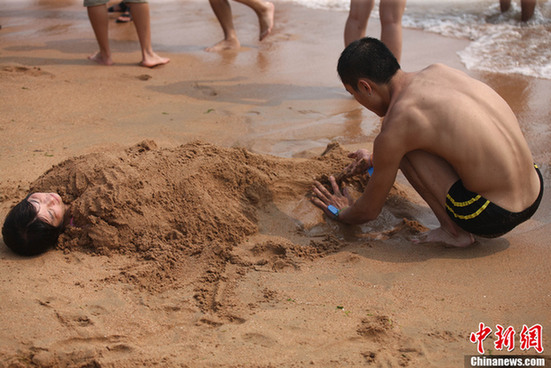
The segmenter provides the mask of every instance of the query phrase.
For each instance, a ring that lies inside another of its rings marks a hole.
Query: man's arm
[[[373,172],[364,191],[358,200],[351,206],[339,215],[339,220],[346,223],[355,224],[359,224],[374,220],[380,214],[390,190],[394,184],[402,156],[403,156],[395,146],[396,144],[393,140],[387,139],[384,134],[378,136],[374,142],[373,163]]]

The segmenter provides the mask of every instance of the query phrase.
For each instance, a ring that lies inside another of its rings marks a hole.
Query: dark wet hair
[[[360,78],[366,78],[378,84],[387,84],[400,68],[398,61],[389,49],[379,40],[374,38],[366,37],[355,41],[345,48],[340,57],[338,63],[337,70],[343,84],[349,85],[357,91],[358,89],[358,82]]]
[[[55,245],[59,236],[63,229],[63,224],[57,227],[47,223],[37,217],[37,212],[35,206],[29,202],[27,197],[14,207],[10,211],[6,217],[2,229],[3,242],[14,252],[20,255],[27,256],[33,256],[44,252]]]

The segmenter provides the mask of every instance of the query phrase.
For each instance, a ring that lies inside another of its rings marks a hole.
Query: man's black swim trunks
[[[540,180],[540,192],[535,202],[528,208],[520,212],[510,212],[494,204],[478,194],[470,191],[465,188],[460,180],[453,184],[448,193],[446,200],[446,210],[448,214],[454,221],[458,225],[463,229],[471,233],[479,236],[491,238],[500,236],[508,232],[521,223],[529,219],[536,211],[541,201],[543,194],[543,179],[540,171],[536,165],[534,165]]]

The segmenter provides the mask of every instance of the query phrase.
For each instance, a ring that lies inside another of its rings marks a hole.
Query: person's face
[[[30,203],[34,205],[37,211],[37,217],[43,221],[55,227],[59,227],[63,223],[66,210],[66,206],[63,202],[60,196],[56,193],[32,193],[27,199]]]
[[[345,84],[344,85],[345,88],[356,100],[358,102],[365,107],[369,109],[370,109],[369,98],[370,96],[371,98],[371,90],[367,90],[362,84],[358,83],[358,90],[354,89],[351,85]]]
[[[386,114],[386,109],[378,102],[380,102],[370,84],[363,80],[358,81],[358,90],[354,89],[351,85],[344,84],[345,89],[363,106],[369,110],[382,117]]]

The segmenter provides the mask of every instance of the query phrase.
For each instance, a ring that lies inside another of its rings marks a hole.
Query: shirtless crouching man
[[[459,71],[440,64],[432,65],[418,72],[407,73],[403,71],[390,51],[378,39],[364,38],[353,43],[342,52],[338,65],[338,71],[345,88],[362,105],[383,118],[381,130],[374,141],[372,154],[363,149],[349,155],[355,161],[345,169],[346,174],[353,175],[372,167],[373,171],[364,192],[355,202],[344,187],[342,192],[334,178],[330,177],[333,194],[316,181],[314,188],[314,203],[328,215],[343,223],[358,224],[373,220],[378,216],[400,169],[413,187],[428,204],[440,222],[440,227],[424,234],[415,242],[442,242],[448,245],[462,247],[470,245],[475,241],[473,234],[484,237],[501,236],[532,216],[539,205],[543,192],[543,181],[513,112],[506,102],[491,88]]]

